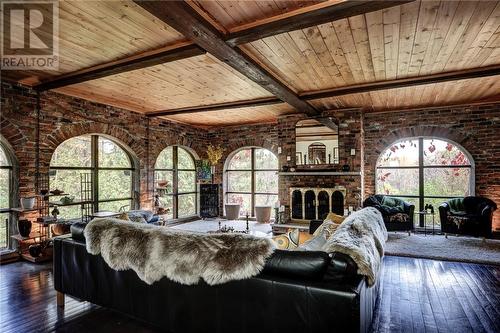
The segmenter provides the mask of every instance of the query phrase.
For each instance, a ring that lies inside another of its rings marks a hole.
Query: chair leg
[[[446,232],[445,234],[445,238],[447,239],[448,238],[448,234]]]
[[[60,292],[57,292],[56,297],[56,303],[58,307],[64,308],[65,304],[65,294]]]
[[[408,236],[411,236],[411,230],[408,230]]]

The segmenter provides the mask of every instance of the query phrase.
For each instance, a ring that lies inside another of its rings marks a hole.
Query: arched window
[[[12,169],[12,163],[4,146],[0,143],[0,250],[7,248],[9,245],[9,209],[11,205],[10,199],[11,197]]]
[[[186,217],[196,215],[197,211],[197,206],[196,195],[197,191],[196,184],[196,172],[194,158],[186,149],[178,146],[169,146],[160,153],[155,164],[155,194],[159,196],[160,206],[169,209],[168,218],[175,218]]]
[[[474,173],[472,157],[462,148],[453,143],[441,139],[420,137],[420,138],[403,139],[394,143],[381,154],[376,165],[376,194],[389,195],[402,198],[415,204],[416,210],[422,211],[426,204],[432,204],[436,211],[438,206],[447,199],[455,197],[461,197],[474,194]]]
[[[90,174],[92,179],[93,203],[95,212],[107,210],[116,211],[123,207],[126,211],[135,207],[133,186],[135,173],[131,157],[120,145],[105,137],[97,135],[83,135],[66,140],[55,149],[50,163],[49,180],[49,190],[59,189],[69,196],[74,197],[73,203],[58,206],[62,218],[75,218],[81,216],[80,205],[82,200],[81,175],[85,173]]]
[[[249,215],[254,216],[254,207],[262,205],[273,206],[278,199],[278,159],[271,151],[261,148],[245,148],[231,154],[226,164],[225,177],[225,203],[237,203],[241,205],[240,211],[240,215],[244,216],[248,212]]]

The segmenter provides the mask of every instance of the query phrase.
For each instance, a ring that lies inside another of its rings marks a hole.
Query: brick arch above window
[[[127,151],[131,157],[135,168],[138,167],[138,161],[146,158],[146,148],[143,141],[139,139],[139,140],[127,131],[115,126],[101,123],[87,123],[85,124],[72,124],[63,126],[42,137],[40,141],[42,149],[40,154],[41,164],[48,166],[55,150],[61,143],[71,138],[83,135],[96,134],[106,136],[115,141]]]
[[[390,132],[379,140],[378,141],[374,148],[374,154],[367,154],[371,156],[372,162],[375,163],[379,155],[388,147],[395,142],[402,139],[414,137],[432,137],[438,139],[443,139],[459,145],[468,151],[467,146],[471,139],[470,135],[459,130],[447,127],[428,125],[422,125],[418,126],[414,126],[399,128]]]

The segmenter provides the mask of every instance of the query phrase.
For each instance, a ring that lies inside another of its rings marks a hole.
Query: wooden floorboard
[[[386,332],[416,333],[423,332],[488,332],[495,333],[500,332],[500,267],[473,264],[387,256],[384,261],[380,276],[381,280],[380,296],[377,301],[372,329],[373,333]],[[57,308],[51,264],[33,264],[25,262],[19,262],[0,266],[0,332],[107,332],[137,332],[141,333],[160,332],[153,327],[113,311],[86,302],[82,302],[66,296],[66,306],[64,310]]]

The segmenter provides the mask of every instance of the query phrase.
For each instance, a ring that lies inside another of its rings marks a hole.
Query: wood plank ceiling
[[[412,78],[493,66],[493,74],[500,74],[500,1],[415,1],[255,40],[235,47],[318,111],[342,108],[358,107],[377,111],[489,101],[500,101],[500,76],[496,75],[443,82],[372,91],[368,89],[358,93],[318,99],[311,98],[316,92],[376,82]],[[166,118],[199,126],[213,126],[272,121],[279,115],[301,111],[275,98],[273,94],[228,64],[207,53],[121,73],[57,88],[57,92],[144,113],[173,110],[248,100],[272,101],[265,105],[192,113],[178,112]],[[31,85],[100,64],[104,64],[145,52],[192,43],[184,36],[133,1],[60,1],[60,52],[61,66],[58,72],[1,71],[3,77]],[[187,3],[224,38],[287,17],[344,4],[341,0],[323,1],[228,1],[194,0]]]

